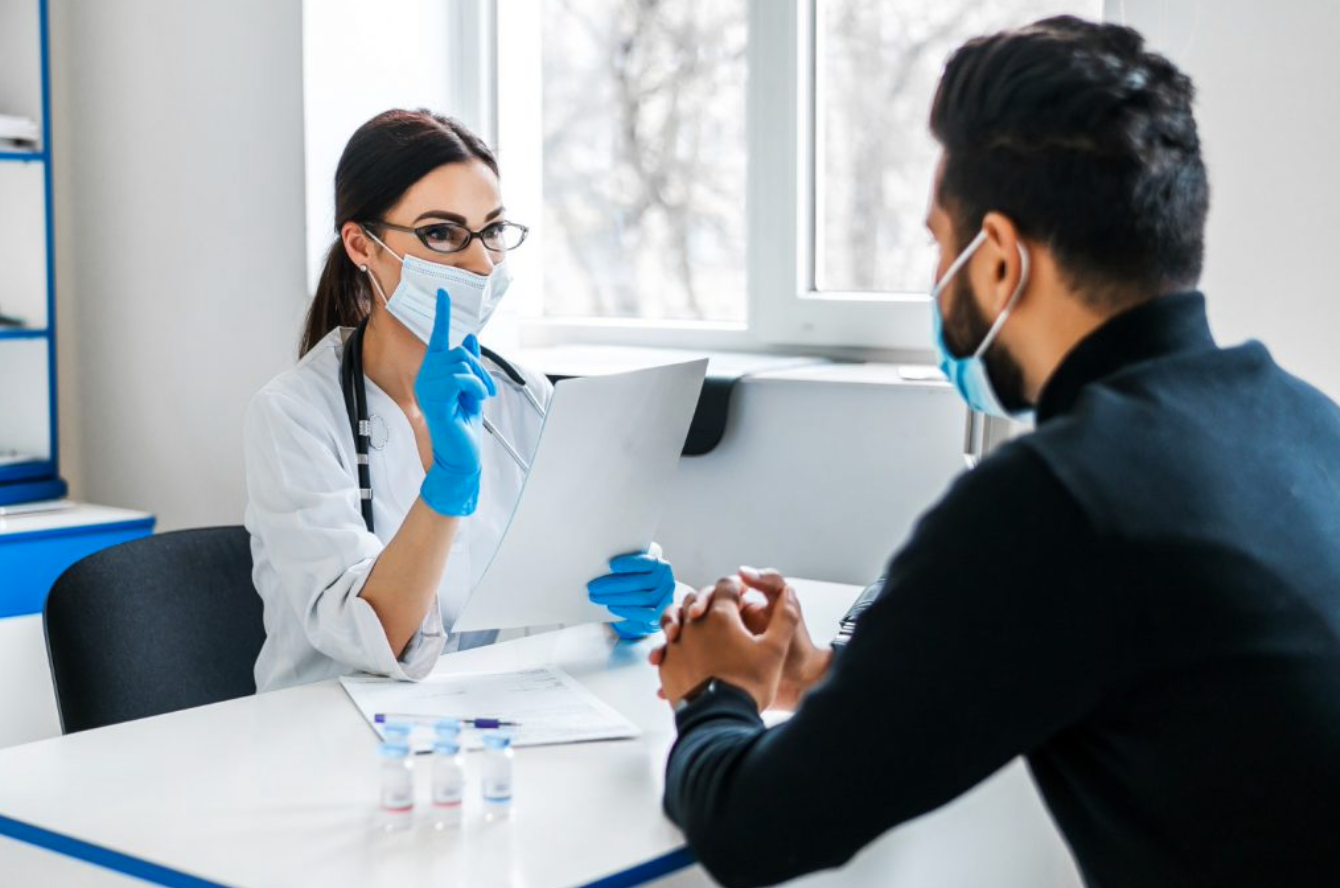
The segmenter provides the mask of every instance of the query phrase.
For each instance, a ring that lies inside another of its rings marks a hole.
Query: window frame
[[[496,0],[455,0],[451,5],[451,29],[448,35],[447,48],[452,62],[450,91],[455,106],[446,113],[459,119],[490,144],[496,144],[498,133],[498,10]]]
[[[820,291],[815,287],[822,142],[816,103],[818,89],[817,0],[750,0],[748,221],[749,231],[749,317],[754,331],[763,342],[815,346],[843,346],[883,350],[929,350],[930,317],[929,293]],[[789,262],[775,261],[779,243],[791,252]],[[760,145],[770,146],[768,151],[753,150]]]

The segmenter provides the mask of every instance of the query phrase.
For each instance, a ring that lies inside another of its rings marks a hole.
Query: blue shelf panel
[[[32,480],[9,483],[0,483],[0,505],[10,505],[45,500],[64,499],[68,494],[68,488],[65,481],[50,475],[51,465],[47,464],[47,471],[44,477]]]
[[[34,479],[51,479],[56,475],[53,460],[44,460],[34,459],[34,460],[0,466],[0,501],[5,500],[6,486],[13,482]]]
[[[45,162],[47,159],[46,152],[0,151],[0,162]]]
[[[9,339],[43,339],[48,338],[51,334],[50,329],[6,328],[0,328],[0,340]]]
[[[145,518],[106,524],[64,528],[0,537],[0,575],[6,576],[6,584],[0,592],[0,618],[41,612],[48,592],[57,578],[70,566],[93,552],[152,534],[155,521],[151,516]]]

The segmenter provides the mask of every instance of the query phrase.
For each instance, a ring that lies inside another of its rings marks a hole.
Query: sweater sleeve
[[[943,500],[920,520],[907,545],[891,561],[884,594],[867,610],[824,681],[808,693],[793,719],[766,730],[746,693],[727,687],[698,699],[678,713],[679,736],[669,756],[664,804],[667,814],[685,831],[690,847],[715,879],[725,886],[766,885],[842,864],[886,830],[946,803],[1082,716],[1101,697],[1119,628],[1117,610],[1084,580],[1095,571],[1096,539],[1078,506],[1036,453],[1016,444],[1007,447],[957,482]]]

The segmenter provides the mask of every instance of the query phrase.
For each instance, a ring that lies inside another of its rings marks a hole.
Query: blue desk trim
[[[95,532],[121,531],[142,529],[152,531],[156,519],[152,516],[143,518],[104,523],[88,524],[23,532],[0,534],[0,545],[18,541],[28,542],[33,540],[76,535],[85,536]]]
[[[56,853],[169,888],[230,888],[228,886],[62,834],[0,815],[0,834]],[[696,863],[692,852],[685,846],[625,870],[586,884],[580,888],[635,888]]]
[[[663,877],[694,864],[696,860],[691,852],[686,846],[628,869],[599,879],[581,886],[581,888],[633,888]]]
[[[0,815],[0,834],[53,852],[168,888],[229,888],[221,883],[214,882],[100,846]]]

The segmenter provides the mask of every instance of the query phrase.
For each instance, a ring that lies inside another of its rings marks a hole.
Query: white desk
[[[144,873],[148,881],[171,886],[246,888],[317,885],[327,888],[384,886],[629,886],[655,882],[656,888],[698,888],[712,884],[683,848],[682,835],[660,813],[664,760],[675,733],[669,707],[655,696],[657,677],[644,658],[654,642],[616,646],[602,627],[586,626],[452,655],[441,661],[444,670],[481,671],[557,663],[644,729],[638,740],[516,750],[516,810],[511,822],[484,825],[474,809],[460,833],[439,836],[424,828],[397,835],[375,835],[370,822],[377,792],[375,736],[335,681],[239,700],[0,751],[0,884],[116,888],[146,884],[123,873],[152,863],[167,868]],[[796,888],[981,888],[1079,888],[1079,877],[1021,763],[1017,761],[963,797],[880,838],[843,869],[800,879]],[[858,588],[795,580],[809,624],[816,637],[830,636]],[[93,866],[69,854],[92,854],[80,841],[127,856],[107,862],[123,871]],[[2,817],[44,829],[36,845],[8,837],[15,826]],[[470,779],[478,780],[478,759],[470,757]]]
[[[603,626],[589,625],[450,655],[439,664],[442,671],[488,671],[556,663],[638,725],[644,732],[640,739],[516,750],[514,813],[508,822],[485,824],[474,806],[460,832],[435,835],[425,821],[406,834],[375,833],[372,818],[378,791],[376,737],[336,682],[329,681],[20,746],[0,752],[0,816],[0,834],[0,883],[60,884],[77,871],[80,885],[124,885],[126,876],[92,869],[63,855],[92,853],[80,841],[133,858],[115,863],[132,867],[147,861],[168,869],[156,874],[160,885],[224,885],[230,888],[312,885],[353,888],[435,886],[567,886],[643,884],[689,864],[681,834],[663,815],[660,804],[665,756],[675,736],[671,710],[655,693],[658,678],[645,659],[654,642],[617,645]],[[798,582],[808,620],[817,635],[830,635],[859,589],[847,585]],[[59,848],[41,851],[13,839],[15,821],[51,832],[34,838]],[[479,757],[471,754],[466,765],[476,793]],[[11,882],[6,873],[29,877]]]

